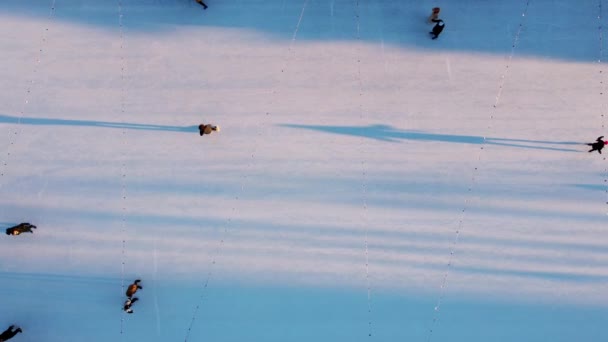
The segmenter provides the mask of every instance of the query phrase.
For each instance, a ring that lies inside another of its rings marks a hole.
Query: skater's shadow
[[[581,189],[596,191],[601,191],[603,192],[607,190],[607,189],[606,185],[596,184],[572,184],[571,186]]]
[[[566,148],[554,147],[549,145],[580,145],[580,143],[574,142],[569,142],[516,139],[461,135],[440,134],[428,133],[414,131],[400,130],[387,125],[351,126],[332,126],[310,125],[288,124],[283,124],[279,126],[291,128],[313,130],[328,133],[368,138],[380,141],[391,142],[398,142],[402,140],[412,140],[453,143],[470,144],[487,144],[523,148],[549,150],[567,152],[578,152],[578,150]]]
[[[116,122],[111,122],[82,120],[60,119],[18,117],[0,114],[0,123],[22,124],[31,125],[65,126],[80,126],[95,127],[110,128],[125,129],[140,130],[159,131],[182,132],[186,132],[190,133],[194,132],[198,132],[197,126],[170,126],[132,123]]]

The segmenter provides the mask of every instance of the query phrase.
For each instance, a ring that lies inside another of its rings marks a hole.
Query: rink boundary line
[[[121,247],[121,293],[126,293],[125,288],[125,264],[126,234],[126,201],[127,197],[126,178],[126,149],[128,145],[126,137],[126,130],[124,127],[121,131],[122,143],[123,145],[121,151],[121,165],[120,172],[121,180],[120,184],[121,188],[121,210],[122,214],[121,221],[121,234],[122,238]],[[117,0],[117,10],[119,30],[119,38],[120,68],[120,80],[121,84],[120,93],[120,111],[121,117],[124,121],[125,111],[125,63],[126,63],[124,51],[125,40],[124,36],[123,7],[122,0]],[[124,339],[125,317],[126,312],[121,312],[120,329],[121,340]]]
[[[367,199],[368,189],[368,165],[363,157],[361,163],[362,181],[361,185],[363,209],[361,215],[364,234],[364,250],[365,272],[365,285],[367,293],[367,315],[368,321],[367,327],[368,337],[371,338],[373,325],[372,320],[372,290],[369,266],[369,224]],[[355,5],[356,37],[357,45],[356,49],[357,67],[357,78],[359,90],[359,117],[363,122],[364,112],[362,99],[363,97],[363,85],[361,69],[361,33],[360,26],[361,22],[360,18],[361,12],[359,0],[356,0]],[[364,150],[366,139],[362,137],[359,141],[360,156],[367,156]]]
[[[484,141],[479,148],[477,152],[477,161],[473,170],[463,207],[461,211],[458,223],[457,228],[454,232],[454,238],[451,243],[450,252],[446,266],[446,269],[442,277],[439,293],[435,304],[431,326],[428,331],[427,342],[431,341],[434,329],[440,318],[440,310],[446,294],[446,289],[448,285],[448,278],[454,263],[454,257],[462,229],[463,229],[467,210],[472,206],[473,191],[477,183],[478,173],[480,167],[482,163],[482,157],[487,134],[483,136]],[[490,110],[489,122],[486,134],[490,133],[493,128],[492,123],[505,86],[507,76],[524,25],[531,0],[526,0],[524,9],[521,14],[521,18],[516,32],[512,42],[511,50],[504,69],[500,78],[498,89],[494,104]]]
[[[600,77],[600,91],[599,93],[600,97],[603,97],[605,90],[604,81],[603,83],[604,74],[602,65],[603,63],[603,35],[602,14],[603,10],[602,5],[602,0],[598,0],[598,17],[597,15],[598,23],[598,30],[599,48],[598,65]],[[602,133],[605,128],[605,122],[604,124],[605,116],[604,111],[600,111],[600,122],[602,129]]]
[[[603,16],[603,11],[602,0],[598,0],[598,27],[599,49],[598,63],[600,78],[600,98],[604,97],[606,91],[603,79],[604,79],[604,72],[603,68],[604,58],[604,50],[603,45],[604,41],[603,36],[603,26],[602,22]],[[606,206],[605,212],[605,216],[608,217],[608,166],[604,167],[603,173],[604,173],[603,179],[604,187],[604,202]],[[600,118],[601,130],[602,134],[606,134],[606,124],[607,118],[605,113],[607,108],[604,108],[600,113]],[[602,159],[605,165],[607,160],[605,154]]]
[[[49,21],[43,31],[39,46],[40,46],[32,72],[32,76],[26,87],[24,98],[18,118],[14,131],[10,129],[8,131],[9,136],[5,159],[2,163],[2,170],[0,170],[0,177],[3,177],[8,167],[9,159],[11,155],[12,146],[14,146],[22,130],[21,127],[21,120],[25,113],[27,107],[30,101],[31,95],[40,66],[43,54],[44,53],[47,40],[47,35],[49,31],[49,27],[52,21],[55,17],[56,0],[52,0],[50,9],[47,18]],[[1,182],[0,187],[3,185]]]
[[[195,322],[200,308],[206,296],[207,289],[213,276],[218,257],[221,255],[222,248],[225,243],[225,239],[229,232],[229,227],[232,222],[232,216],[236,217],[238,212],[236,207],[239,202],[239,195],[237,195],[234,202],[235,204],[232,208],[233,215],[228,218],[223,230],[220,234],[223,236],[218,244],[212,258],[210,270],[208,272],[202,287],[201,292],[185,336],[184,342],[187,342]],[[287,55],[283,59],[283,63],[281,67],[281,73],[278,82],[273,88],[271,95],[271,100],[269,104],[270,109],[276,101],[277,87],[282,84],[282,76],[293,56],[293,46],[296,40],[303,17],[309,0],[304,0],[303,6],[300,13],[295,29],[288,47]],[[262,134],[262,127],[267,126],[266,122],[257,125],[257,138],[254,142],[250,160],[247,165],[247,172],[242,176],[240,194],[243,194],[245,186],[249,179],[249,171],[252,169],[258,147],[258,140]],[[270,110],[265,113],[266,117],[270,116]]]

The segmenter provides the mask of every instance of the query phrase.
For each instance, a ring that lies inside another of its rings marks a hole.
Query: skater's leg
[[[12,332],[13,325],[12,325],[1,334],[0,335],[0,340],[6,340],[14,335],[10,335]]]
[[[204,7],[204,9],[207,9],[208,6],[201,0],[196,0],[196,2],[200,4],[200,5]]]
[[[0,335],[0,340],[5,341],[6,341],[10,339],[16,335],[18,333],[22,332],[21,328],[19,328],[13,331],[12,328],[15,327],[11,325],[8,329],[1,334]]]

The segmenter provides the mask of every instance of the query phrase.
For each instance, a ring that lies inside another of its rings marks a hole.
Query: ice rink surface
[[[0,237],[0,330],[17,323],[25,330],[12,341],[257,341],[264,342],[343,341],[601,341],[605,339],[608,274],[608,165],[604,155],[587,153],[586,143],[608,133],[606,67],[608,3],[598,0],[422,1],[208,0],[209,10],[187,0],[3,0],[0,4],[0,195],[1,228],[28,221],[38,226],[34,234]],[[437,40],[429,39],[427,18],[433,6],[439,6],[447,27]],[[122,312],[126,286],[137,277],[143,281],[132,316]],[[220,124],[221,132],[200,137],[196,127],[201,123]]]

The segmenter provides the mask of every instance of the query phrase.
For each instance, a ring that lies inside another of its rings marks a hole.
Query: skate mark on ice
[[[448,75],[448,79],[451,81],[452,79],[452,75],[450,59],[447,56],[446,59],[446,70]]]
[[[126,241],[127,229],[126,225],[127,217],[127,171],[126,162],[128,159],[126,151],[128,146],[125,126],[121,126],[121,133],[122,147],[120,152],[121,160],[120,174],[121,176],[120,186],[121,190],[121,240],[121,268],[120,272],[121,276],[121,292],[125,294],[125,279]],[[125,53],[124,49],[125,43],[125,38],[123,18],[123,5],[122,0],[118,0],[117,7],[119,42],[120,70],[120,99],[119,106],[121,119],[124,119],[126,112],[126,104],[125,71],[127,63],[125,57]],[[125,325],[124,315],[120,315],[120,334],[122,339]]]
[[[367,329],[368,337],[372,337],[372,315],[371,292],[372,292],[369,265],[370,264],[369,251],[369,228],[368,215],[367,192],[368,180],[367,173],[368,167],[364,157],[361,161],[361,172],[362,182],[361,186],[363,210],[361,216],[362,228],[364,232],[364,246],[365,268],[365,283],[367,291],[367,308],[368,324]],[[361,44],[361,22],[360,17],[361,13],[359,4],[356,0],[355,7],[356,36],[358,44],[356,49],[357,67],[357,71],[356,75],[359,91],[359,118],[363,121],[365,111],[363,107],[363,84],[361,72],[361,55],[360,50]],[[359,141],[359,155],[363,156],[367,155],[365,148],[365,142],[362,137]]]
[[[496,93],[494,104],[490,109],[486,134],[481,137],[467,137],[471,140],[477,141],[480,146],[477,150],[477,160],[471,173],[470,185],[468,187],[466,199],[464,201],[457,227],[454,232],[454,238],[452,241],[446,267],[442,279],[433,314],[433,317],[428,331],[427,342],[431,341],[434,330],[440,319],[440,310],[445,298],[450,273],[454,271],[455,255],[457,251],[458,243],[467,218],[467,212],[472,205],[473,200],[481,201],[481,196],[473,194],[477,187],[478,170],[481,168],[484,151],[484,146],[488,144],[539,149],[568,151],[565,149],[558,149],[550,147],[544,147],[528,145],[519,145],[511,143],[499,142],[487,137],[492,131],[497,108],[501,98],[506,82],[506,77],[518,44],[529,6],[531,0],[526,0],[517,31],[514,36],[509,57],[506,65],[499,82],[497,94]],[[501,141],[509,141],[504,139]]]
[[[154,274],[153,272],[154,288],[154,303],[156,318],[156,323],[157,335],[160,336],[161,332],[161,328],[160,313],[158,301],[157,281],[158,271],[158,257],[157,238],[154,241],[154,261],[153,268]]]
[[[0,172],[0,176],[3,176],[8,167],[8,161],[11,156],[11,151],[17,140],[22,129],[20,126],[22,118],[30,101],[34,87],[36,84],[35,77],[36,79],[41,62],[43,53],[45,51],[49,27],[46,27],[43,32],[34,67],[32,71],[32,77],[25,89],[25,93],[21,109],[19,113],[19,117],[16,117],[14,121],[17,125],[14,130],[9,130],[8,144],[6,150],[6,157],[1,161]],[[56,0],[52,0],[51,7],[48,16],[49,21],[55,18],[55,12]],[[0,186],[2,186],[1,182]]]
[[[602,16],[603,12],[602,5],[602,0],[599,0],[598,5],[598,23],[599,53],[598,60],[600,79],[600,97],[604,97],[605,90],[603,66],[603,56],[604,52],[603,43],[603,33]],[[605,167],[604,170],[603,182],[604,184],[602,189],[605,193],[605,197],[604,201],[607,206],[605,215],[608,216],[608,167]],[[605,131],[607,118],[603,110],[600,114],[600,119],[601,131],[604,132]],[[605,163],[606,161],[606,156],[601,157]]]

